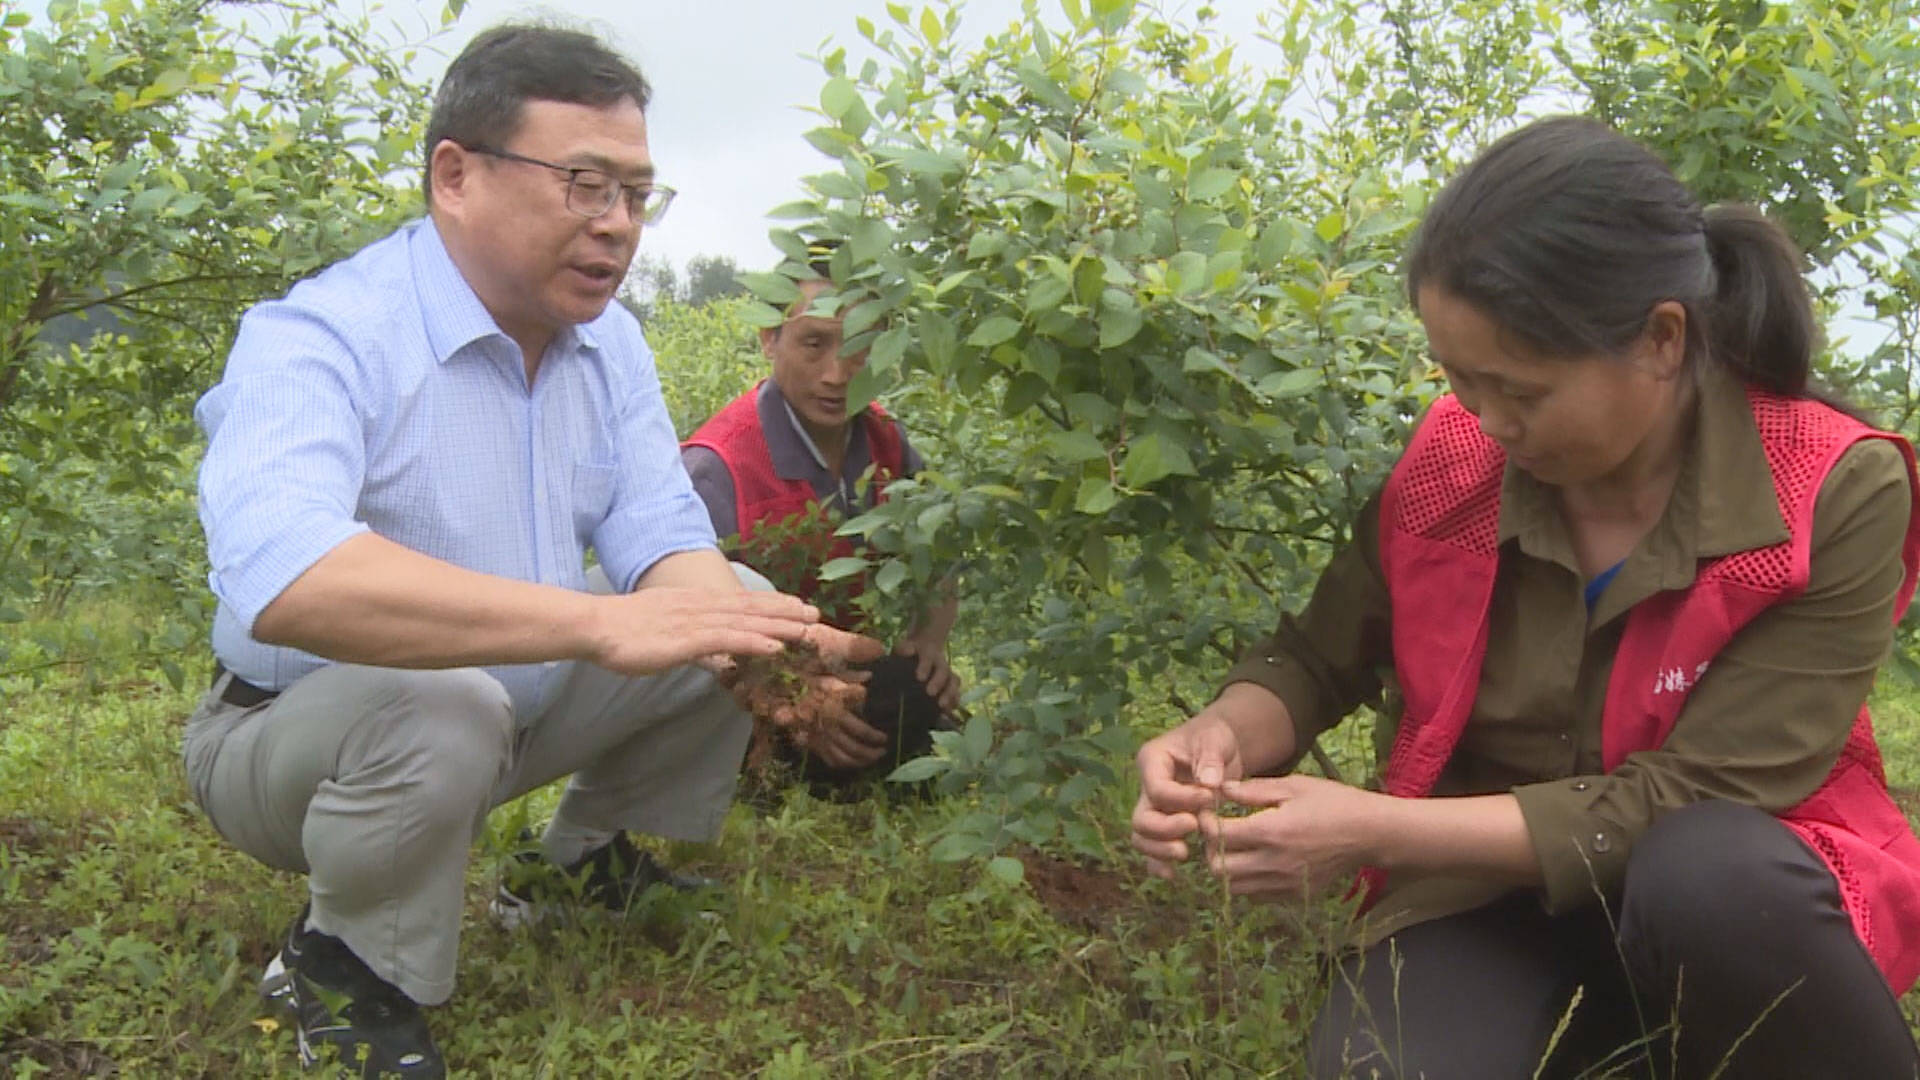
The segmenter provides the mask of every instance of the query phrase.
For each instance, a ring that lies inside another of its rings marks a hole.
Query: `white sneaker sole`
[[[286,967],[280,953],[276,953],[269,962],[258,984],[258,992],[265,1001],[277,1007],[289,1009],[294,1008],[292,974]]]
[[[490,918],[496,925],[509,932],[550,924],[562,918],[560,912],[552,906],[529,901],[513,895],[502,885],[490,900],[488,909]]]
[[[310,1069],[318,1063],[319,1055],[310,1043],[305,1030],[299,1021],[292,974],[285,965],[281,954],[276,952],[264,971],[258,985],[260,995],[269,1006],[285,1013],[296,1037],[297,1050],[302,1070]]]

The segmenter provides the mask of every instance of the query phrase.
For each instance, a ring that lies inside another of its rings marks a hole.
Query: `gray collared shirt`
[[[850,515],[871,508],[874,497],[870,489],[863,500],[857,485],[873,460],[864,425],[853,423],[842,469],[836,477],[772,378],[762,382],[756,402],[758,417],[776,473],[782,480],[808,480],[820,504]],[[718,453],[702,446],[682,449],[682,459],[697,494],[705,504],[716,535],[723,539],[739,533],[734,480]],[[903,476],[913,476],[924,463],[901,428]]]

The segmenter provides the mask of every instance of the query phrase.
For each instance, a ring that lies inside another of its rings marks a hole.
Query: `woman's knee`
[[[1360,954],[1347,956],[1331,967],[1327,1000],[1313,1022],[1308,1045],[1307,1074],[1317,1078],[1424,1077],[1428,1080],[1532,1075],[1571,996],[1572,976],[1550,944],[1559,929],[1530,897],[1516,896],[1478,909],[1409,927]]]
[[[1714,951],[1732,946],[1747,930],[1748,921],[1740,913],[1774,909],[1792,898],[1796,904],[1807,888],[1809,875],[1804,848],[1776,817],[1749,806],[1718,800],[1695,804],[1663,816],[1635,844],[1626,872],[1620,921],[1622,942],[1655,941],[1666,947]]]

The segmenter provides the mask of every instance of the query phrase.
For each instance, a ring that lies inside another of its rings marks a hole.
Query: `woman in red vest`
[[[1133,843],[1163,877],[1198,849],[1235,893],[1283,901],[1359,878],[1361,909],[1309,1041],[1312,1075],[1503,1078],[1638,1066],[1637,1076],[1917,1077],[1920,1058],[1895,998],[1920,976],[1920,841],[1889,796],[1863,701],[1912,595],[1920,551],[1910,447],[1819,400],[1807,386],[1818,329],[1792,242],[1751,208],[1701,206],[1655,155],[1599,123],[1556,117],[1498,141],[1441,191],[1407,256],[1409,291],[1452,392],[1437,401],[1304,609],[1246,655],[1210,706],[1142,749]],[[1319,733],[1381,694],[1385,684],[1402,704],[1381,714],[1394,739],[1378,792],[1287,772]]]

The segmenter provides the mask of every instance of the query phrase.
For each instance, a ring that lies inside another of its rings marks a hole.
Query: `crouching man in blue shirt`
[[[218,674],[185,733],[184,759],[195,798],[227,841],[267,864],[308,875],[310,899],[269,968],[263,990],[293,1010],[304,1063],[330,1042],[365,1075],[441,1077],[445,1068],[419,1009],[451,995],[470,846],[490,808],[560,777],[572,777],[540,847],[574,894],[617,907],[646,885],[678,879],[638,851],[625,830],[694,841],[713,838],[729,804],[750,724],[712,672],[800,641],[852,660],[879,655],[879,644],[824,627],[814,608],[726,561],[680,461],[647,342],[615,297],[644,226],[664,213],[673,191],[655,182],[644,117],[650,87],[629,63],[588,34],[509,25],[484,32],[454,61],[439,89],[425,140],[429,215],[245,315],[223,378],[196,409],[209,440],[198,489],[218,605],[214,636]],[[507,916],[538,915],[546,898],[530,888],[495,902]]]

